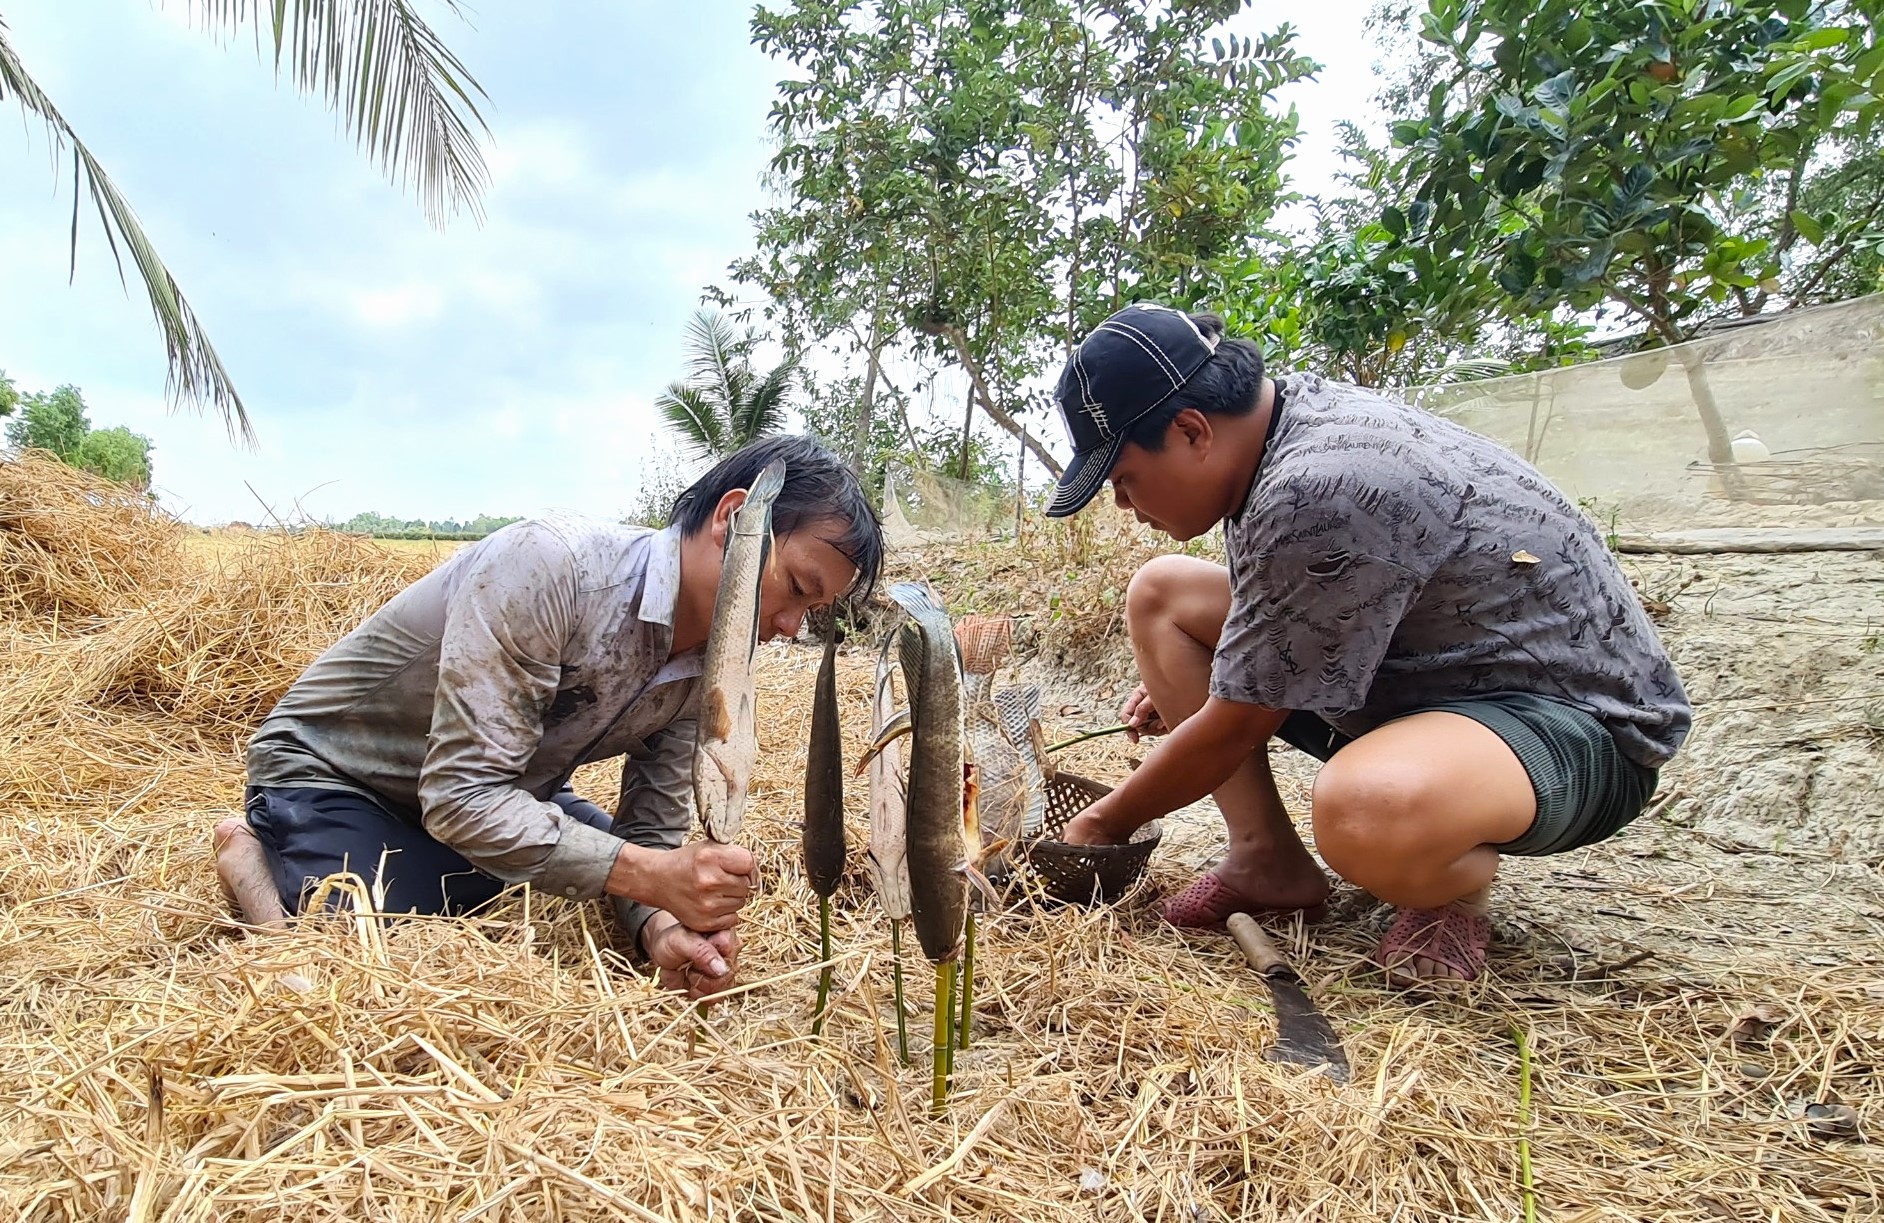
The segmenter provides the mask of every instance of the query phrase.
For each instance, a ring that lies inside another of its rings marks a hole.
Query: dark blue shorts
[[[1623,756],[1614,738],[1598,719],[1572,706],[1529,693],[1501,693],[1426,706],[1409,712],[1448,712],[1471,718],[1497,734],[1518,757],[1533,784],[1538,812],[1531,828],[1516,840],[1493,847],[1503,853],[1521,856],[1544,856],[1582,848],[1613,836],[1642,813],[1658,785],[1658,773]],[[1324,762],[1353,740],[1314,714],[1297,711],[1290,713],[1276,737]]]
[[[342,871],[357,874],[371,887],[384,887],[384,912],[456,915],[470,912],[494,900],[509,884],[479,870],[454,850],[429,835],[417,821],[392,813],[362,794],[332,789],[250,786],[246,795],[246,821],[265,850],[283,906],[292,914],[301,912],[306,898],[323,878]],[[550,798],[574,819],[609,832],[613,819],[605,812],[566,789]]]

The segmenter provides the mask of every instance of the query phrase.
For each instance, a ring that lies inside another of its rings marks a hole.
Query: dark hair
[[[1191,314],[1190,319],[1207,339],[1219,340],[1215,351],[1179,391],[1132,425],[1127,440],[1150,452],[1162,451],[1171,421],[1185,408],[1194,408],[1206,415],[1237,417],[1253,412],[1260,400],[1265,365],[1260,349],[1253,341],[1237,338],[1223,338],[1226,323],[1216,314]]]
[[[786,478],[772,510],[773,533],[782,536],[825,519],[842,520],[847,528],[830,542],[856,567],[857,575],[845,597],[858,602],[868,598],[881,572],[884,551],[880,520],[855,472],[821,443],[808,435],[775,435],[752,442],[721,461],[676,498],[669,520],[690,537],[706,527],[721,499],[730,491],[750,488],[765,468],[777,459],[785,461]]]

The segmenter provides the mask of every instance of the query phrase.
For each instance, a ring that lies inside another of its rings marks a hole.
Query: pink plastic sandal
[[[1431,959],[1454,970],[1462,981],[1478,980],[1485,966],[1492,934],[1489,920],[1481,913],[1454,905],[1436,909],[1400,909],[1373,957],[1396,985],[1406,986],[1433,980],[1446,981],[1454,978],[1425,978],[1406,970],[1415,958]]]
[[[1221,929],[1230,914],[1241,913],[1256,915],[1302,913],[1305,921],[1315,922],[1325,914],[1325,906],[1319,905],[1303,909],[1283,908],[1261,904],[1229,887],[1213,872],[1205,872],[1183,890],[1165,901],[1161,911],[1164,920],[1175,927],[1189,929]]]

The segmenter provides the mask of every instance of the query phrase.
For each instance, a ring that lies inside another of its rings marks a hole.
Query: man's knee
[[[1125,600],[1125,610],[1128,626],[1135,634],[1155,623],[1176,623],[1183,627],[1186,622],[1208,614],[1208,609],[1222,602],[1227,613],[1228,582],[1226,572],[1219,566],[1183,555],[1166,555],[1153,558],[1138,569],[1128,583]],[[1216,627],[1222,628],[1219,614]]]
[[[1312,818],[1318,850],[1333,869],[1355,882],[1420,861],[1433,842],[1432,815],[1444,798],[1437,776],[1414,762],[1388,763],[1378,761],[1345,763],[1339,754],[1320,771],[1312,792]]]

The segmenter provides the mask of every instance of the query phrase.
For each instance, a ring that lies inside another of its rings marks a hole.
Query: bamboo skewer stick
[[[952,1004],[955,990],[956,964],[952,959],[936,964],[933,1015],[932,1077],[931,1114],[940,1115],[947,1103],[949,1079],[952,1071]]]
[[[903,965],[901,951],[901,931],[902,923],[900,919],[892,919],[891,923],[894,1000],[896,1014],[899,1056],[902,1064],[907,1065],[910,1060],[905,1009]]]
[[[1518,1146],[1521,1185],[1525,1223],[1536,1223],[1536,1196],[1529,1140],[1531,1121],[1531,1057],[1529,1043],[1522,1029],[1514,1025],[1512,1029],[1520,1057],[1519,1135]]]
[[[829,896],[819,896],[822,968],[820,972],[817,999],[812,1029],[814,1035],[821,1034],[827,1014],[827,1009],[834,971],[832,960],[831,919],[831,901]]]
[[[1125,724],[1118,724],[1113,726],[1083,733],[1051,745],[1045,748],[1046,753],[1052,753],[1077,744],[1093,739],[1127,731],[1131,728]]]
[[[972,907],[967,914],[965,922],[965,941],[961,974],[961,1000],[958,1024],[958,1048],[968,1049],[971,1036],[976,940],[976,920]]]

